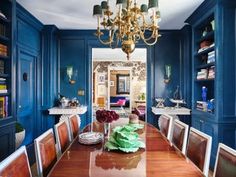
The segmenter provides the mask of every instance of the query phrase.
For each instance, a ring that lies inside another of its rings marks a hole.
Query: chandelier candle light
[[[105,1],[101,1],[101,5],[94,5],[93,12],[93,16],[97,18],[98,23],[97,30],[95,34],[101,43],[105,45],[109,45],[112,49],[116,47],[121,43],[122,50],[127,54],[127,59],[129,59],[131,54],[135,49],[135,45],[141,38],[145,44],[150,45],[154,45],[157,41],[158,37],[160,36],[158,32],[159,28],[158,23],[160,19],[160,12],[158,9],[158,0],[149,0],[148,7],[146,4],[142,4],[139,8],[137,4],[137,0],[131,1],[133,0],[117,0],[116,3],[118,9],[116,13],[112,12],[109,5],[109,0]],[[105,31],[108,35],[106,41],[100,37],[105,36],[104,34]],[[104,27],[104,32],[101,30],[100,26]]]

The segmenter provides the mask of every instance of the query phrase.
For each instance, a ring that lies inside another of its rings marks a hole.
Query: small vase
[[[104,128],[103,132],[104,136],[104,139],[108,139],[109,138],[110,128],[110,123],[104,123]]]

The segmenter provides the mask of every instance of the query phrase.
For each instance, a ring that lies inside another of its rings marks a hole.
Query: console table
[[[174,107],[166,107],[162,108],[152,107],[152,112],[156,115],[168,114],[171,115],[191,115],[191,110],[187,108],[183,107],[178,108]]]
[[[80,107],[72,108],[65,108],[55,107],[48,109],[50,115],[61,115],[60,118],[59,122],[60,121],[61,121],[65,119],[71,115],[75,115],[73,114],[80,115],[85,114],[87,111],[87,106],[78,106]]]

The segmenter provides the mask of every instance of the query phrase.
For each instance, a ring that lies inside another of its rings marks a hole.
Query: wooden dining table
[[[144,128],[137,131],[139,135],[140,140],[146,144],[146,149],[140,149],[136,152],[132,153],[127,153],[119,151],[109,151],[104,148],[104,142],[94,145],[83,145],[78,142],[78,137],[74,140],[55,165],[48,176],[51,177],[127,177],[196,177],[200,177],[204,176],[200,170],[178,150],[172,146],[162,134],[153,125],[140,121],[141,124],[144,124]],[[103,124],[95,122],[84,128],[83,132],[89,131],[103,132]],[[119,120],[111,124],[111,129],[119,125],[123,125],[128,123],[128,119],[119,119]]]

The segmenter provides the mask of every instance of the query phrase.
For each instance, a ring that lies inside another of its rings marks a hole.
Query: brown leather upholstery
[[[70,118],[71,130],[72,130],[73,138],[77,138],[75,137],[77,136],[79,131],[78,122],[77,116],[72,116],[74,117]]]
[[[159,119],[161,120],[159,120],[160,122],[160,129],[161,133],[165,135],[167,138],[169,127],[170,119],[169,118],[164,116],[165,115],[161,115]]]
[[[13,161],[5,168],[1,171],[0,172],[0,176],[3,177],[30,177],[30,173],[29,170],[30,170],[28,166],[27,157],[25,153],[24,153],[19,156]]]
[[[39,142],[40,150],[40,154],[42,162],[43,170],[43,176],[47,176],[47,175],[55,163],[56,163],[57,159],[56,153],[55,142],[53,134],[49,134],[43,139]]]
[[[58,127],[58,134],[61,148],[61,152],[63,153],[69,145],[70,141],[69,140],[69,134],[67,126],[65,122],[64,122],[59,126]]]
[[[187,156],[199,169],[203,171],[204,166],[205,156],[207,145],[207,139],[194,132],[190,131],[189,136],[189,140],[187,150]]]
[[[220,148],[218,159],[216,172],[215,177],[236,177],[236,156],[224,150],[225,149]]]
[[[185,127],[175,122],[174,125],[173,133],[172,142],[179,150],[182,150],[184,137]]]

